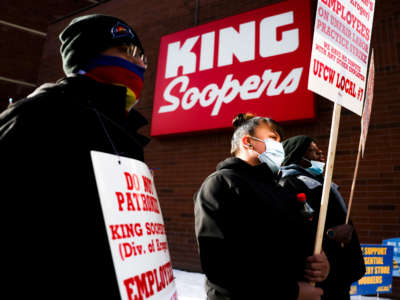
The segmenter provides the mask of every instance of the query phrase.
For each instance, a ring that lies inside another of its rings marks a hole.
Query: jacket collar
[[[279,177],[284,178],[288,176],[292,176],[294,175],[296,176],[302,174],[317,180],[321,182],[323,182],[323,175],[320,175],[318,176],[310,172],[305,168],[297,164],[289,164],[291,165],[281,167],[281,173],[280,171],[281,176]]]
[[[147,145],[149,143],[150,139],[136,132],[140,128],[148,124],[147,119],[137,111],[135,109],[131,109],[127,115],[125,110],[126,92],[126,87],[110,84],[101,83],[89,77],[82,75],[75,75],[58,80],[58,83],[65,92],[73,94],[71,101],[76,101],[80,104],[87,107],[98,111],[116,124],[123,128],[137,141],[143,146]],[[75,97],[78,90],[79,97]]]
[[[105,114],[112,119],[119,122],[125,119],[125,107],[126,87],[102,83],[83,75],[75,75],[58,80],[58,84],[65,88],[65,92],[74,94],[72,101],[78,101],[79,104],[86,105],[99,111]],[[79,97],[75,97],[78,91]]]

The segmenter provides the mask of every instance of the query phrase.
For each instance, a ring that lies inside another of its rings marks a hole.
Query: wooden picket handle
[[[341,109],[341,105],[337,102],[335,102],[333,112],[329,144],[327,160],[325,170],[323,187],[321,200],[321,204],[318,223],[316,238],[314,248],[314,254],[320,254],[322,249],[322,240],[323,242],[325,224],[331,186],[333,170],[335,158],[338,133],[340,121]],[[312,285],[315,286],[315,282],[311,282]]]
[[[358,173],[360,158],[362,147],[362,136],[360,136],[360,138],[358,152],[355,169],[354,171],[353,180],[351,188],[349,201],[347,213],[346,220],[345,224],[348,224],[349,219],[352,205],[352,202],[354,194],[355,186]]]
[[[335,158],[337,141],[341,110],[341,105],[335,102],[332,120],[331,129],[327,160],[325,171],[320,210],[317,230],[316,239],[314,247],[314,254],[320,254],[322,249],[322,240],[323,240],[325,224],[331,186],[333,170]]]

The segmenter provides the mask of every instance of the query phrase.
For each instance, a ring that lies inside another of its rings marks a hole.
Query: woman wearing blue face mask
[[[324,291],[323,300],[338,299],[344,300],[350,299],[349,290],[352,283],[362,277],[365,272],[365,268],[361,250],[357,235],[352,225],[344,225],[347,212],[346,206],[336,184],[332,183],[326,222],[326,235],[323,242],[323,248],[330,262],[331,270],[327,279],[317,286],[322,287]],[[289,138],[282,143],[285,151],[285,157],[279,180],[279,184],[286,189],[296,193],[305,193],[308,203],[315,211],[315,217],[312,222],[311,227],[315,233],[318,222],[318,218],[324,178],[324,171],[325,159],[323,153],[318,146],[314,139],[308,136],[301,135]],[[309,248],[309,253],[312,253],[313,249]]]
[[[206,178],[199,190],[195,195],[195,230],[198,243],[201,265],[206,276],[207,300],[251,299],[318,300],[323,290],[310,285],[306,280],[321,281],[328,276],[329,264],[324,254],[307,257],[302,250],[303,234],[301,222],[292,205],[296,195],[287,192],[276,183],[276,177],[285,155],[281,143],[281,130],[276,122],[268,118],[258,117],[248,114],[240,114],[232,121],[235,129],[231,143],[231,156],[217,165],[217,171]]]

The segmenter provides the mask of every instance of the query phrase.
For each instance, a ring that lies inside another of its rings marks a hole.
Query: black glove
[[[327,234],[330,239],[341,243],[348,243],[351,241],[354,228],[351,225],[347,224],[343,224],[334,227],[327,230]]]

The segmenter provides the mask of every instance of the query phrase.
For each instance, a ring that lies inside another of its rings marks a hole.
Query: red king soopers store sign
[[[239,112],[249,112],[272,118],[279,122],[310,119],[315,118],[314,95],[307,88],[307,83],[311,46],[311,28],[310,1],[289,0],[262,8],[195,27],[165,36],[161,38],[154,100],[151,135],[156,136],[179,133],[219,129],[231,127],[232,118]]]

